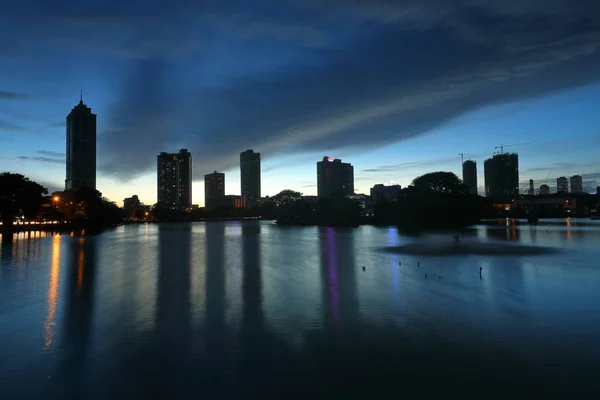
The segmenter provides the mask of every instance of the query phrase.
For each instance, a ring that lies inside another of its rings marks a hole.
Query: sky
[[[596,0],[377,0],[287,0],[123,1],[22,0],[4,5],[0,20],[0,171],[19,172],[55,191],[65,187],[65,118],[83,94],[84,103],[97,115],[98,149],[98,190],[121,206],[123,198],[137,194],[146,205],[156,202],[156,155],[188,148],[193,155],[193,203],[204,204],[203,175],[215,170],[226,173],[226,194],[240,194],[239,153],[249,148],[262,153],[262,195],[273,195],[286,188],[309,195],[316,194],[316,162],[328,155],[354,164],[356,193],[368,193],[373,184],[394,182],[406,186],[418,175],[439,170],[461,174],[460,154],[477,161],[479,192],[483,192],[483,162],[502,144],[519,153],[521,187],[527,188],[529,179],[555,187],[557,176],[583,175],[585,189],[593,193],[600,184],[600,3]]]

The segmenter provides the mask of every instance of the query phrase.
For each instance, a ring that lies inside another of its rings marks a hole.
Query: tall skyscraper
[[[568,193],[569,191],[569,183],[566,177],[562,176],[564,177],[561,177],[557,178],[557,193],[563,192],[564,193]]]
[[[177,153],[171,153],[161,152],[157,158],[157,198],[159,203],[171,209],[180,209],[190,207],[192,202],[192,156],[187,149],[182,149]]]
[[[66,118],[66,169],[65,190],[76,190],[82,187],[87,187],[96,188],[96,114],[91,113],[91,108],[87,107],[80,98],[79,104],[75,106]]]
[[[484,161],[485,188],[485,195],[488,197],[495,197],[507,199],[516,197],[519,193],[519,181],[518,158],[518,154],[514,153],[502,153],[496,154],[491,158]]]
[[[225,197],[225,174],[215,171],[211,174],[207,174],[204,176],[205,188],[205,208],[209,210],[223,205],[223,201]]]
[[[317,162],[317,182],[318,198],[325,199],[340,195],[343,196],[354,194],[354,179],[353,166],[349,163],[342,163],[341,159],[336,159],[325,156],[322,161]]]
[[[474,195],[478,195],[477,182],[477,177],[476,162],[472,160],[468,160],[463,163],[463,182],[468,188],[469,193]]]
[[[582,177],[579,175],[575,175],[570,177],[571,194],[572,193],[583,193],[583,184]]]
[[[241,189],[242,203],[244,207],[253,207],[261,197],[261,164],[260,153],[253,152],[253,150],[249,149],[240,154],[240,167]]]

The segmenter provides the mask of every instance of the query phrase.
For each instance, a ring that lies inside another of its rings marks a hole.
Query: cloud
[[[65,164],[65,160],[64,159],[60,159],[48,157],[40,157],[36,156],[32,157],[28,156],[19,156],[16,158],[23,160],[35,161],[40,162],[58,164]]]
[[[47,156],[58,158],[65,158],[65,153],[53,151],[45,150],[38,150],[37,153]]]
[[[194,158],[195,176],[201,176],[208,171],[228,169],[239,164],[239,152],[250,147],[260,151],[267,160],[271,154],[325,152],[332,149],[365,150],[422,135],[478,108],[546,95],[599,81],[600,55],[600,3],[595,0],[579,0],[576,7],[569,0],[508,0],[500,2],[484,0],[370,0],[308,0],[296,3],[266,0],[250,7],[239,1],[184,2],[174,7],[152,0],[134,14],[116,1],[87,4],[66,0],[62,8],[49,7],[38,1],[35,14],[29,4],[22,5],[12,23],[33,28],[12,42],[0,43],[0,53],[25,52],[33,39],[74,53],[102,54],[102,67],[119,77],[107,91],[114,94],[111,109],[98,117],[103,126],[114,126],[120,129],[104,130],[99,123],[99,166],[102,171],[126,181],[155,168],[157,152],[190,148]]]
[[[28,98],[28,96],[21,93],[3,90],[0,89],[0,100],[20,100]]]
[[[345,47],[334,49],[313,49],[308,62],[303,59],[267,76],[253,76],[233,81],[218,87],[198,87],[187,82],[179,93],[183,96],[180,103],[172,107],[156,107],[156,98],[171,98],[172,80],[177,69],[169,64],[148,71],[148,65],[138,64],[136,86],[124,87],[118,97],[146,111],[149,126],[132,119],[140,113],[117,114],[117,121],[128,126],[129,135],[106,135],[102,142],[112,155],[103,162],[106,170],[122,177],[154,168],[152,160],[140,153],[134,155],[129,149],[132,142],[145,140],[144,148],[155,150],[187,134],[186,146],[192,150],[198,170],[226,169],[237,164],[237,152],[251,146],[258,148],[265,156],[283,147],[295,146],[300,151],[316,151],[344,147],[350,148],[379,146],[423,134],[479,107],[540,96],[598,80],[596,66],[599,61],[600,26],[588,17],[592,11],[600,11],[600,5],[585,1],[581,10],[574,11],[569,2],[554,0],[550,12],[545,2],[529,2],[526,7],[510,1],[507,9],[482,1],[461,1],[458,7],[449,7],[447,2],[376,2],[376,7],[363,7],[361,2],[353,2],[353,9],[340,5],[340,12],[353,12],[360,32]],[[380,23],[365,29],[358,24],[370,19]],[[466,32],[476,33],[480,40],[469,40]],[[341,19],[341,13],[329,17]],[[131,160],[125,165],[117,160]]]
[[[0,120],[0,130],[12,131],[17,132],[22,132],[27,131],[27,129],[21,126],[12,123],[7,121]]]

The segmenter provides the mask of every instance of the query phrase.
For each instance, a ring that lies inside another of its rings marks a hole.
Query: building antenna
[[[464,153],[459,153],[459,154],[461,157],[461,167],[464,163]]]
[[[83,103],[82,98],[82,90],[80,90],[80,103]]]

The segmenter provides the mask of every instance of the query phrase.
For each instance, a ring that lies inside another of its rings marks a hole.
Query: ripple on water
[[[558,248],[526,245],[518,245],[498,243],[464,242],[458,243],[414,242],[404,245],[379,248],[382,251],[395,254],[418,255],[462,256],[471,254],[478,255],[498,256],[523,255],[543,255],[557,253],[561,252]]]

